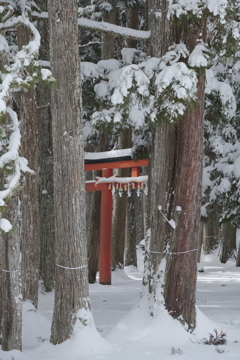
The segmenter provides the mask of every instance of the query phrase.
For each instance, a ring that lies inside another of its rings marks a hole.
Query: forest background
[[[146,259],[142,295],[149,300],[149,316],[158,317],[160,303],[164,303],[170,314],[192,332],[196,325],[195,301],[197,260],[203,243],[204,252],[209,253],[220,245],[219,255],[223,264],[231,257],[236,257],[236,266],[240,265],[240,248],[236,241],[236,230],[238,226],[239,158],[239,9],[237,1],[118,1],[111,2],[41,1],[1,1],[1,144],[2,190],[0,194],[2,210],[1,227],[1,329],[3,350],[21,349],[21,318],[22,300],[30,300],[37,309],[39,277],[47,291],[55,290],[55,301],[51,340],[55,345],[69,338],[76,329],[87,326],[91,315],[87,280],[95,282],[98,269],[100,195],[96,193],[89,198],[87,233],[85,224],[84,151],[106,151],[115,148],[132,148],[133,159],[149,156],[149,173],[148,196],[138,197],[135,191],[129,198],[116,190],[114,202],[113,239],[113,269],[123,268],[125,254],[126,265],[136,265],[136,245],[145,234]],[[129,174],[124,171],[118,175],[125,177]],[[66,271],[66,267],[82,271]],[[78,65],[81,57],[81,73]],[[51,73],[47,68],[51,63]],[[38,51],[40,61],[36,60]]]

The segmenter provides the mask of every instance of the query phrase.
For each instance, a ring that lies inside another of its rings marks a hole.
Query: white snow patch
[[[109,158],[114,158],[124,156],[131,156],[131,148],[127,149],[117,150],[112,150],[110,151],[93,153],[91,152],[85,152],[85,159],[88,160],[93,160]]]
[[[94,87],[94,90],[97,96],[100,97],[105,97],[110,95],[108,84],[108,82],[102,80],[98,85],[97,83]]]
[[[3,218],[0,220],[0,226],[1,230],[5,231],[3,232],[8,232],[12,229],[12,225],[11,224],[7,219]]]

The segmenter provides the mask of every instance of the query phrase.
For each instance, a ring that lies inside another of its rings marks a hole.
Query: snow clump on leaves
[[[197,83],[198,82],[197,77],[194,71],[190,69],[189,70],[184,63],[180,62],[168,66],[159,73],[156,77],[155,83],[156,87],[157,102],[158,106],[158,117],[163,119],[167,119],[171,123],[176,122],[182,116],[183,116],[189,105],[196,99]],[[152,118],[155,119],[155,116]]]
[[[135,65],[131,65],[126,67],[125,67],[120,77],[111,99],[113,104],[115,105],[119,104],[123,104],[126,97],[128,97],[134,87],[135,94],[144,98],[149,97],[149,93],[148,86],[150,81],[146,75]]]

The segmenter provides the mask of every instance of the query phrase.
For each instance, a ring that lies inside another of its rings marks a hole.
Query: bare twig
[[[79,47],[83,48],[84,47],[95,44],[103,44],[103,42],[99,42],[95,41],[97,42],[90,42],[86,44],[82,45],[79,45]]]

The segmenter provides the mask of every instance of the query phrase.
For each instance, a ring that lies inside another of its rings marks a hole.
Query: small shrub
[[[205,344],[210,345],[223,345],[227,343],[227,339],[226,338],[227,334],[221,330],[219,334],[215,328],[214,331],[215,335],[214,335],[210,333],[209,335],[209,339],[205,338],[201,341]]]
[[[39,340],[37,341],[42,343],[49,340],[46,338],[38,337],[35,339]]]
[[[183,352],[180,348],[176,349],[173,347],[171,349],[171,355],[177,355],[175,354],[180,355],[184,354],[183,353]]]

